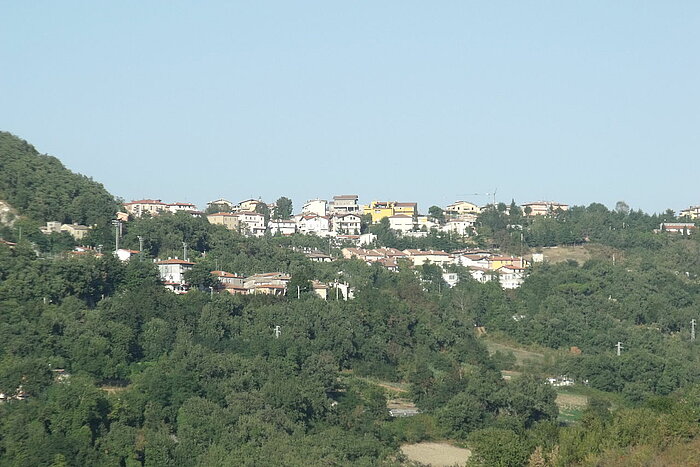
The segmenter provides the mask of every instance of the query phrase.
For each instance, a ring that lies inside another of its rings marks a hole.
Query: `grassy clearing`
[[[568,391],[557,391],[556,403],[559,409],[559,414],[558,421],[568,424],[574,423],[579,421],[584,411],[588,404],[588,396],[580,394],[575,394]]]
[[[619,261],[623,258],[623,253],[613,248],[597,244],[587,244],[579,246],[568,246],[546,247],[534,250],[534,251],[543,253],[545,261],[552,263],[557,263],[572,260],[577,261],[580,265],[591,259],[607,259],[611,260],[614,254]]]
[[[471,451],[467,449],[454,446],[447,442],[423,442],[418,444],[404,445],[401,447],[401,451],[410,461],[419,463],[422,465],[429,465],[435,467],[462,466],[466,466],[468,461],[471,456]]]
[[[521,368],[535,364],[535,365],[544,363],[545,359],[545,353],[528,350],[511,343],[497,342],[492,336],[481,338],[490,354],[493,354],[498,351],[506,354],[512,352],[516,359],[516,365]]]

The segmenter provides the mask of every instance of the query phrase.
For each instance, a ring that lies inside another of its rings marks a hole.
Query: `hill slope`
[[[97,224],[105,224],[113,217],[117,207],[114,197],[100,184],[87,177],[71,172],[55,157],[40,154],[31,144],[7,132],[0,132],[0,199],[7,202],[22,214],[34,220],[42,222],[56,220],[64,223]]]

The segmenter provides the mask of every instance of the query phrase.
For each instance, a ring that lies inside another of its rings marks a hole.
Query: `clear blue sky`
[[[307,199],[348,193],[359,194],[363,203],[375,198],[418,202],[422,211],[463,197],[482,204],[486,197],[464,195],[497,190],[498,201],[522,203],[549,198],[571,204],[603,203],[611,207],[619,200],[646,211],[678,210],[700,202],[700,1],[479,2],[373,1],[340,2],[318,1],[138,1],[31,1],[2,3],[0,35],[0,127],[32,142],[39,151],[57,156],[71,169],[100,181],[113,193],[128,200],[149,197],[203,204],[220,196],[236,201],[251,197],[272,201],[283,195],[292,198],[296,209]]]

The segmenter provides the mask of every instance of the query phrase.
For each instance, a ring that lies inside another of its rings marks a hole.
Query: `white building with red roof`
[[[195,263],[175,258],[171,258],[166,260],[156,261],[159,272],[160,278],[166,287],[176,293],[186,293],[189,288],[187,284],[184,276],[187,271],[191,270]]]
[[[300,233],[307,234],[313,234],[321,237],[325,237],[330,235],[331,230],[329,217],[325,216],[321,216],[314,214],[297,216],[297,228]]]
[[[170,203],[166,205],[166,210],[172,213],[183,212],[187,212],[192,213],[198,211],[196,206],[194,204],[190,203],[178,202]]]
[[[152,216],[157,215],[168,210],[168,205],[159,199],[143,199],[129,202],[130,203],[123,203],[123,205],[126,210],[132,217],[137,218],[141,217],[145,214],[148,214]]]

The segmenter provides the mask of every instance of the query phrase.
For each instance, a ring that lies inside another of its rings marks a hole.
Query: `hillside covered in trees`
[[[117,209],[117,205],[113,196],[105,190],[101,184],[87,177],[71,172],[55,157],[40,154],[31,144],[7,132],[0,132],[0,200],[7,202],[29,219],[40,222],[55,221],[88,225],[104,225],[112,219]]]
[[[305,235],[248,237],[183,213],[134,220],[124,225],[123,247],[137,249],[139,235],[144,239],[144,253],[123,263],[108,254],[70,254],[71,242],[37,249],[38,232],[29,232],[15,245],[0,243],[0,394],[0,466],[68,465],[177,466],[244,465],[406,465],[398,447],[407,442],[447,440],[473,450],[472,465],[639,465],[661,459],[665,465],[683,465],[687,449],[696,451],[700,430],[700,360],[697,343],[690,340],[689,324],[700,308],[700,238],[649,233],[659,217],[637,212],[615,212],[594,205],[574,210],[567,218],[522,219],[514,231],[516,211],[484,213],[480,236],[467,241],[474,245],[499,245],[505,251],[529,252],[544,246],[594,241],[614,250],[615,262],[604,254],[580,263],[536,264],[519,290],[502,290],[496,282],[477,283],[464,268],[453,267],[461,282],[448,288],[439,266],[401,267],[398,273],[354,259],[315,263],[298,249],[328,247],[327,240]],[[209,271],[217,269],[243,274],[286,271],[300,296],[243,296],[217,292]],[[194,289],[183,296],[170,293],[161,285],[152,258],[178,255],[185,241],[195,266],[189,277]],[[562,392],[545,383],[547,377],[567,374],[575,379],[588,402],[575,421],[564,419],[557,401]],[[347,300],[331,291],[326,301],[311,292],[310,280],[347,282],[355,289],[355,299]],[[415,417],[391,418],[386,408],[394,386],[422,412]],[[512,352],[488,350],[496,340],[543,354],[541,362],[518,361]],[[418,240],[421,247],[462,248],[466,243],[435,233]],[[404,246],[401,239],[375,225],[381,246]],[[110,241],[98,231],[86,241],[95,245]],[[14,178],[14,193],[32,191]],[[21,215],[34,216],[26,208],[14,198]],[[625,343],[620,357],[613,350],[618,340]],[[68,187],[55,187],[55,193],[71,192]],[[475,328],[487,330],[486,337],[476,335]],[[572,243],[565,231],[576,232]]]

